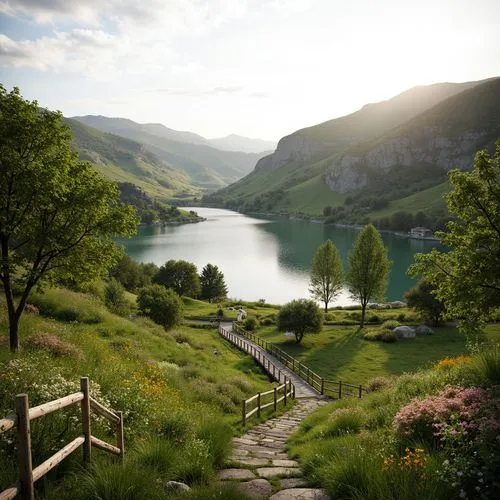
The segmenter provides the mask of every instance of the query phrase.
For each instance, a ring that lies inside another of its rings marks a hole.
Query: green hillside
[[[66,123],[70,126],[73,136],[74,146],[78,150],[80,158],[91,162],[104,175],[111,180],[118,182],[127,182],[136,185],[152,197],[164,200],[192,198],[200,195],[200,189],[192,185],[188,175],[171,168],[138,142],[109,133],[104,133],[98,130],[71,119],[65,119]]]
[[[203,199],[207,204],[235,209],[245,212],[264,212],[298,214],[315,217],[326,214],[331,222],[348,223],[363,223],[389,217],[398,212],[405,211],[414,215],[421,211],[439,226],[446,213],[442,195],[447,189],[447,171],[451,168],[470,168],[475,151],[483,147],[490,147],[500,134],[500,79],[495,78],[484,81],[459,84],[439,84],[411,89],[387,101],[368,105],[353,114],[300,130],[281,140],[275,153],[262,159],[247,177]]]
[[[116,134],[133,140],[145,145],[151,152],[177,170],[181,170],[188,174],[192,184],[208,192],[216,190],[238,180],[252,170],[257,162],[266,153],[248,153],[218,150],[210,146],[209,142],[200,136],[191,133],[174,131],[159,124],[141,124],[125,119],[100,116],[80,116],[73,119],[104,132]]]

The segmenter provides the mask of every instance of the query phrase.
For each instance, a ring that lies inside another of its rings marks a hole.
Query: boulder
[[[425,325],[419,325],[415,330],[416,334],[419,335],[432,335],[434,332],[429,326]]]
[[[393,308],[402,308],[407,306],[408,305],[404,302],[400,301],[394,301],[390,303],[392,309]]]
[[[188,492],[192,489],[186,484],[181,482],[173,481],[169,481],[165,484],[164,489],[166,493],[183,492]]]
[[[381,305],[377,303],[368,303],[367,306],[369,309],[380,309],[381,307]]]
[[[399,326],[393,329],[393,333],[395,333],[398,338],[414,338],[416,337],[416,333],[414,329],[408,326]]]

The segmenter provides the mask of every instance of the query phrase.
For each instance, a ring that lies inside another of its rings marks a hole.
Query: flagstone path
[[[293,408],[282,415],[271,419],[254,427],[241,437],[233,438],[233,448],[227,468],[222,470],[218,473],[218,479],[224,483],[231,481],[245,494],[253,500],[314,500],[328,500],[329,496],[323,489],[309,488],[306,480],[302,478],[298,462],[291,460],[285,449],[285,444],[289,436],[295,431],[302,420],[321,405],[327,403],[323,398],[298,399]]]

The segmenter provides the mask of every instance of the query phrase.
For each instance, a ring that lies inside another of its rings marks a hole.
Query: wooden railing
[[[14,499],[19,493],[22,499],[34,500],[34,483],[41,478],[73,452],[83,445],[83,460],[85,464],[90,464],[92,446],[116,455],[123,459],[124,451],[123,417],[122,412],[114,412],[105,407],[91,397],[89,389],[89,379],[83,376],[80,380],[80,391],[50,402],[29,409],[28,395],[22,394],[16,396],[16,413],[0,420],[0,434],[16,427],[17,431],[18,465],[19,463],[20,479],[16,483],[0,493],[0,500],[7,500]],[[66,407],[80,402],[82,418],[82,435],[76,438],[48,459],[33,469],[31,447],[30,421]],[[90,409],[109,420],[116,426],[117,434],[117,447],[109,444],[91,435]]]
[[[261,411],[268,408],[273,407],[273,411],[276,412],[278,404],[283,401],[285,408],[287,403],[287,398],[294,398],[294,387],[291,381],[287,380],[285,383],[281,384],[266,392],[260,392],[246,400],[242,400],[242,422],[244,426],[248,418],[255,414],[259,417],[261,416]]]
[[[321,394],[329,397],[341,399],[342,397],[349,396],[362,398],[363,393],[363,389],[362,385],[355,385],[340,381],[334,381],[325,379],[305,365],[275,345],[258,336],[251,332],[245,330],[234,322],[232,327],[239,335],[244,337],[261,347],[278,359],[284,365],[290,369],[308,384]]]
[[[219,325],[219,332],[221,336],[249,354],[279,383],[283,380],[283,384],[263,393],[259,393],[246,400],[242,400],[242,422],[244,426],[248,418],[256,413],[260,418],[261,410],[266,409],[272,406],[274,412],[277,408],[277,404],[283,401],[286,407],[287,398],[295,399],[295,386],[287,376],[286,372],[282,371],[280,367],[276,366],[270,359],[262,354],[262,352],[249,342],[236,335]],[[255,406],[248,411],[250,405]],[[281,397],[278,394],[283,393]],[[255,401],[254,405],[251,404]],[[272,398],[268,397],[272,395]]]

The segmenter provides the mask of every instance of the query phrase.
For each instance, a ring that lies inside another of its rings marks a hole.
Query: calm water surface
[[[204,208],[193,208],[202,216],[207,218],[207,222],[177,226],[162,227],[158,226],[140,228],[137,235],[128,240],[120,240],[129,256],[140,262],[153,262],[160,266],[169,259],[182,259],[195,263],[200,271],[209,262],[216,265],[223,271],[230,297],[252,301],[264,298],[268,303],[283,303],[295,298],[309,298],[308,288],[309,270],[314,253],[319,245],[329,238],[335,243],[342,257],[345,269],[347,264],[347,255],[359,230],[348,228],[339,228],[302,221],[261,219],[247,216],[228,210]],[[393,261],[387,293],[387,300],[398,300],[413,283],[405,274],[408,267],[413,261],[413,253],[430,251],[438,243],[403,238],[390,234],[382,234],[383,240],[389,251],[389,257]],[[334,304],[341,305],[351,303],[348,293],[344,291]]]

